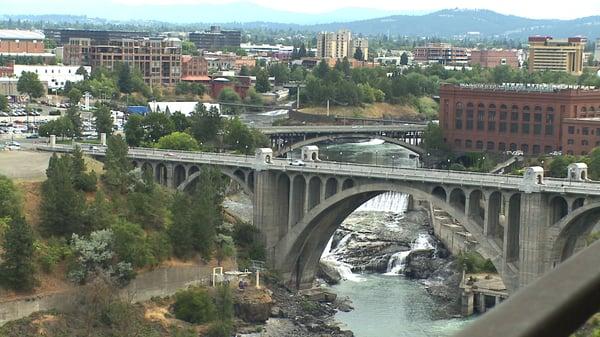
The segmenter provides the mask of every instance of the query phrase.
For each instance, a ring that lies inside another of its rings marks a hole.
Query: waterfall
[[[329,265],[338,271],[342,279],[357,282],[364,280],[360,276],[352,272],[352,266],[349,264],[338,260],[336,254],[340,254],[344,251],[349,240],[351,239],[354,232],[353,232],[346,235],[340,240],[335,249],[331,250],[333,239],[333,237],[331,237],[327,244],[325,249],[321,257],[321,262]]]
[[[386,192],[371,199],[362,204],[356,211],[363,212],[392,212],[401,214],[405,212],[408,206],[409,195],[397,192]]]
[[[415,241],[411,245],[411,249],[407,251],[403,251],[395,253],[390,257],[385,275],[396,275],[402,273],[404,270],[406,262],[406,259],[411,252],[421,250],[429,250],[434,248],[430,240],[430,236],[427,234],[419,234]]]

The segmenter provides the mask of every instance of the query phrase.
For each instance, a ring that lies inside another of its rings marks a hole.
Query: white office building
[[[40,81],[48,83],[48,90],[58,90],[63,89],[67,81],[74,82],[84,81],[84,76],[76,74],[76,73],[80,66],[50,65],[20,65],[14,64],[14,75],[18,78],[24,72],[32,72],[37,74]],[[85,66],[87,73],[91,74],[91,67]]]

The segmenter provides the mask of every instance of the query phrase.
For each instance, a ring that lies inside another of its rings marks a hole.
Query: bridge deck
[[[177,163],[192,163],[252,168],[321,174],[326,174],[336,176],[344,176],[421,182],[462,185],[466,186],[494,188],[505,190],[522,190],[523,178],[519,176],[431,169],[417,168],[406,168],[349,163],[321,161],[317,162],[306,162],[306,166],[291,166],[286,159],[273,159],[272,164],[263,164],[257,165],[256,159],[252,156],[199,152],[194,152],[140,148],[130,148],[128,156],[135,159],[143,159]],[[568,193],[573,194],[596,196],[600,196],[600,182],[591,181],[587,182],[569,181],[565,179],[544,178],[544,185],[535,185],[536,191],[564,194]],[[43,151],[68,152],[72,150],[72,146],[62,146],[58,145],[53,148],[48,146],[41,146],[37,148]],[[104,155],[105,148],[100,147],[96,150],[83,149],[85,153],[100,156]]]
[[[267,135],[278,134],[292,134],[296,133],[298,134],[313,133],[317,134],[336,133],[368,133],[391,132],[425,131],[427,125],[419,124],[411,124],[405,123],[402,125],[359,125],[349,126],[335,125],[331,126],[327,125],[325,126],[321,125],[313,126],[281,126],[259,127],[258,130]]]

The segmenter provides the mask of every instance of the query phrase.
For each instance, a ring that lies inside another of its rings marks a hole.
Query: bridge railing
[[[494,337],[498,336],[507,337],[527,337],[568,336],[581,326],[587,319],[600,310],[600,244],[599,240],[570,258],[545,275],[518,291],[508,299],[490,311],[478,318],[454,337]]]

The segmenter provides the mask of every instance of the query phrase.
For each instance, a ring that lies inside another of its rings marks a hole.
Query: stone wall
[[[177,291],[190,285],[206,285],[210,284],[212,272],[212,266],[208,265],[190,265],[188,266],[166,267],[159,268],[138,275],[127,287],[122,290],[122,295],[136,302],[145,301],[156,296],[166,296],[174,294]],[[34,295],[29,297],[6,301],[0,301],[0,325],[29,315],[33,312],[54,309],[62,309],[69,305],[77,289],[45,295]]]
[[[429,206],[431,221],[434,231],[435,236],[442,242],[451,253],[455,256],[464,251],[474,250],[477,243],[467,231],[453,218],[443,210],[437,209],[430,204]]]

